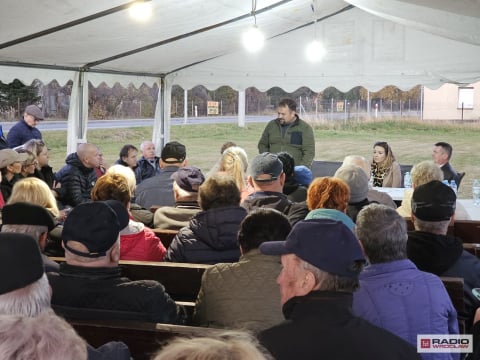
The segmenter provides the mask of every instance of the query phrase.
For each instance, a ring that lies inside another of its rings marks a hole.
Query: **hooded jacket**
[[[286,321],[279,324],[260,333],[259,337],[261,344],[269,350],[276,360],[283,360],[300,359],[304,360],[325,359],[345,360],[400,359],[411,360],[420,358],[414,347],[399,337],[364,320],[353,315],[351,310],[352,302],[352,294],[347,292],[313,291],[306,295],[290,298],[283,306],[283,311]]]
[[[419,271],[415,265],[408,259],[402,259],[383,263],[378,263],[368,266],[359,274],[360,286],[354,294],[353,303],[354,314],[405,339],[413,345],[417,346],[417,334],[458,334],[458,325],[456,312],[441,280],[436,276],[430,273]],[[421,357],[425,360],[442,360],[459,359],[459,354],[453,354],[447,353],[439,354],[424,353]]]
[[[146,227],[143,223],[130,220],[128,226],[120,232],[120,259],[123,260],[150,261],[162,261],[166,251],[164,246],[161,241],[150,228]]]
[[[79,204],[86,202],[91,201],[91,191],[93,188],[97,179],[97,176],[93,168],[89,168],[85,167],[78,157],[77,153],[72,153],[66,157],[66,165],[61,168],[55,175],[56,181],[61,183],[63,198],[61,200],[65,205],[69,205],[73,207]]]
[[[286,215],[292,226],[297,222],[304,219],[308,213],[308,209],[305,202],[296,203],[289,200],[285,194],[277,192],[263,191],[256,191],[240,204],[249,212],[257,208],[269,208],[277,210]]]
[[[466,324],[471,326],[476,308],[480,306],[480,301],[473,294],[471,289],[480,287],[480,260],[473,255],[463,250],[463,246],[460,239],[445,235],[442,235],[419,231],[411,231],[408,233],[407,250],[407,254],[409,258],[420,270],[433,273],[438,276],[457,277],[462,277],[464,281],[465,314],[458,314],[459,319],[466,319]]]
[[[240,206],[227,206],[229,207],[214,208],[197,213],[189,222],[189,226],[181,229],[172,242],[164,261],[212,264],[223,262],[238,262],[240,255],[239,245],[237,239],[237,234],[241,222],[248,212]]]

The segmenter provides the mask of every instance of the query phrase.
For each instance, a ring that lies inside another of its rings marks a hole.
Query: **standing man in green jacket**
[[[282,99],[278,106],[278,118],[270,121],[264,130],[258,144],[259,153],[269,152],[272,153],[278,153],[284,151],[292,155],[295,161],[295,165],[303,165],[310,167],[315,154],[315,141],[312,127],[307,123],[299,118],[296,112],[296,103],[291,99]]]

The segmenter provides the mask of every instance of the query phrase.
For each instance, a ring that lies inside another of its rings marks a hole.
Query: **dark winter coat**
[[[7,135],[7,141],[10,148],[14,148],[23,144],[32,139],[42,139],[42,135],[40,131],[36,127],[32,127],[27,124],[23,118],[17,122],[9,131]]]
[[[308,209],[305,202],[296,203],[289,200],[285,194],[276,192],[262,192],[258,191],[247,197],[242,203],[241,206],[245,208],[249,212],[257,208],[271,208],[279,211],[286,215],[292,226],[297,222],[304,219],[308,213]]]
[[[64,192],[63,197],[61,200],[65,205],[69,205],[73,207],[79,204],[86,202],[91,201],[91,191],[97,179],[97,176],[94,169],[85,167],[80,160],[75,152],[69,155],[68,154],[66,161],[66,165],[59,170],[55,175],[56,181],[61,183],[62,191]]]
[[[442,235],[419,231],[408,231],[407,252],[408,257],[420,270],[432,273],[438,276],[455,277],[460,277],[464,279],[464,290],[465,310],[465,314],[458,313],[459,319],[466,319],[467,329],[471,326],[476,308],[480,306],[480,302],[472,292],[472,288],[480,288],[480,260],[473,255],[463,250],[462,240],[450,236]]]
[[[272,354],[276,360],[283,360],[300,359],[304,360],[329,359],[341,360],[404,359],[420,359],[415,347],[393,334],[353,315],[351,310],[352,302],[352,293],[342,292],[314,291],[304,296],[294,297],[288,300],[283,306],[285,321],[260,333],[260,341]]]
[[[181,229],[170,245],[164,261],[195,263],[215,264],[222,262],[238,262],[240,255],[239,245],[237,239],[237,234],[241,222],[247,213],[242,207],[236,206],[228,206],[230,207],[215,208],[200,212],[193,216],[189,223],[189,226]]]

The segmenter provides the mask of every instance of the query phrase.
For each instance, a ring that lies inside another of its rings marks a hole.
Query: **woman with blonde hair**
[[[402,176],[400,166],[396,160],[391,148],[387,142],[376,142],[373,147],[373,160],[371,164],[371,168],[373,183],[373,187],[401,187]]]
[[[346,214],[350,197],[350,190],[347,184],[342,179],[331,177],[318,177],[313,180],[307,191],[307,205],[310,212],[307,214],[306,219],[316,219],[327,218],[341,221],[353,231],[355,225],[350,217],[349,218]]]
[[[25,202],[35,204],[44,207],[57,219],[61,216],[54,196],[46,183],[39,179],[34,177],[27,177],[16,182],[13,187],[12,192],[7,204],[11,204],[19,202]]]
[[[32,139],[23,144],[22,148],[31,152],[35,155],[37,163],[35,169],[34,176],[47,183],[48,187],[52,189],[54,186],[54,175],[53,170],[51,166],[49,166],[49,151],[46,145],[43,140],[37,139]]]
[[[220,334],[209,337],[187,338],[175,338],[157,353],[153,360],[176,360],[180,359],[201,360],[223,360],[227,359],[234,360],[268,360],[273,358],[258,342],[258,340],[248,333],[239,331],[226,331]]]
[[[136,179],[135,174],[132,168],[130,167],[119,164],[114,164],[107,169],[106,174],[118,174],[122,175],[126,178],[131,194],[131,198],[129,210],[130,214],[134,220],[140,222],[149,227],[154,227],[154,214],[149,210],[143,208],[139,205],[134,202],[134,197],[136,186]]]
[[[12,192],[7,204],[12,204],[20,202],[25,202],[41,206],[48,210],[55,219],[57,223],[54,229],[49,232],[46,245],[44,251],[46,255],[53,256],[64,256],[64,251],[61,245],[61,234],[63,226],[58,223],[65,220],[68,209],[59,211],[56,200],[51,190],[45,182],[35,177],[27,177],[16,182],[13,187]]]
[[[244,199],[254,191],[254,189],[248,185],[247,178],[246,174],[248,166],[248,158],[246,153],[244,149],[240,147],[236,146],[232,146],[224,150],[218,164],[217,172],[227,174],[231,176],[234,180],[240,190],[241,194],[241,202]]]

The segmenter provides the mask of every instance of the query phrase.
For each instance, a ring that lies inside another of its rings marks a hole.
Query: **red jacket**
[[[160,240],[151,229],[143,225],[142,223],[130,220],[128,227],[123,230],[120,234],[120,260],[153,261],[162,261],[166,252],[166,249]]]

